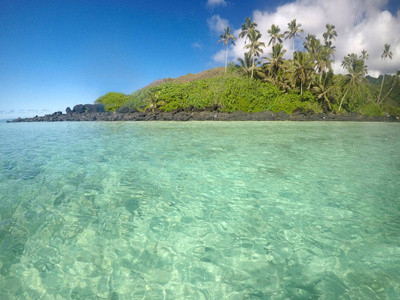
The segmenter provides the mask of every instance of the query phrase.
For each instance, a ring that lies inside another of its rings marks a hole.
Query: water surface
[[[400,125],[392,123],[249,122],[130,122],[100,123],[48,123],[0,124],[0,299],[398,299],[400,292]]]

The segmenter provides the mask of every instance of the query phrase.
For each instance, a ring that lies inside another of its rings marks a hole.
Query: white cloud
[[[191,45],[192,48],[197,49],[202,49],[203,47],[203,45],[201,43],[197,42],[193,42]]]
[[[287,30],[287,25],[292,19],[297,19],[297,23],[301,23],[304,30],[303,38],[309,33],[316,34],[318,38],[323,39],[322,35],[326,30],[325,25],[329,23],[335,25],[338,35],[334,44],[336,48],[336,62],[334,66],[334,72],[345,72],[340,66],[344,56],[353,52],[359,54],[364,48],[370,54],[367,62],[369,75],[376,76],[384,72],[385,65],[381,59],[385,43],[390,44],[394,59],[387,61],[386,73],[393,73],[400,68],[400,17],[400,11],[395,15],[382,9],[387,5],[388,0],[337,0],[333,1],[319,0],[296,0],[296,1],[277,7],[275,11],[263,11],[257,10],[253,12],[252,20],[258,24],[257,28],[263,35],[262,39],[267,45],[269,40],[267,30],[274,24],[279,25],[282,33]],[[243,57],[244,40],[239,38],[233,50],[235,58]],[[284,40],[284,46],[287,51],[286,58],[292,58],[292,48],[290,40]],[[268,56],[272,49],[268,46],[264,51],[264,56]],[[303,40],[298,40],[296,49],[302,49]],[[241,30],[235,30],[234,34],[237,38]]]
[[[225,28],[229,26],[229,21],[220,17],[219,15],[215,15],[208,19],[207,22],[209,27],[211,31],[215,33],[221,34],[223,33]]]
[[[207,2],[207,6],[212,7],[221,6],[225,6],[228,4],[224,1],[226,0],[208,0]]]
[[[214,54],[212,58],[214,62],[221,63],[225,64],[226,50],[221,50],[219,51],[215,54]],[[229,52],[228,54],[228,60],[229,58]]]

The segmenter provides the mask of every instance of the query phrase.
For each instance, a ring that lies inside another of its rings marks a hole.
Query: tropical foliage
[[[241,28],[239,38],[244,40],[244,56],[238,59],[238,65],[228,64],[228,51],[229,44],[235,45],[236,38],[228,26],[218,40],[225,48],[225,68],[216,68],[197,74],[190,74],[174,79],[165,79],[152,84],[130,95],[119,93],[109,93],[95,101],[106,104],[106,110],[115,110],[123,106],[140,110],[147,109],[169,111],[190,106],[200,108],[211,105],[218,105],[221,110],[231,112],[235,111],[256,112],[267,110],[276,112],[283,111],[289,113],[298,108],[305,110],[311,109],[316,112],[333,111],[344,113],[355,111],[367,115],[400,114],[400,70],[393,76],[382,76],[377,79],[367,76],[368,69],[366,62],[370,56],[365,49],[360,54],[350,53],[342,59],[342,66],[346,74],[334,74],[332,66],[336,51],[334,43],[338,34],[333,24],[326,24],[326,31],[320,39],[314,34],[308,34],[303,38],[301,24],[295,19],[288,23],[288,29],[283,34],[279,26],[274,24],[267,30],[259,30],[258,25],[247,17]],[[386,63],[393,55],[389,44],[385,44],[381,59]],[[288,50],[284,49],[283,42],[286,38],[292,41],[292,59],[287,59]],[[262,41],[262,32],[266,32],[268,45]],[[272,51],[264,55],[268,46]],[[303,39],[300,44],[297,39]]]

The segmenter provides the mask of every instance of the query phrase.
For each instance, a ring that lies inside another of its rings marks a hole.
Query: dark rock
[[[175,114],[183,111],[183,108],[181,107],[179,107],[170,111],[171,114]]]
[[[104,104],[100,103],[96,104],[86,104],[84,105],[84,109],[86,113],[94,113],[105,112],[105,108]]]
[[[285,120],[289,120],[289,117],[285,111],[281,111],[277,113],[276,114],[276,120],[281,120],[281,121]]]
[[[74,106],[72,111],[75,113],[79,113],[78,114],[86,112],[85,111],[85,106],[81,104],[76,105]]]
[[[192,115],[192,119],[195,120],[201,121],[214,120],[214,118],[216,114],[215,112],[209,112],[203,111],[201,112],[193,112]]]
[[[252,120],[257,121],[273,121],[277,118],[276,117],[275,113],[274,113],[270,111],[265,111],[261,112],[253,113],[249,114],[252,118]]]
[[[194,108],[194,107],[195,106],[191,105],[187,107],[183,110],[186,112],[192,112]]]
[[[173,115],[173,120],[180,121],[187,121],[191,119],[192,117],[192,115],[186,112],[182,111]]]
[[[311,110],[304,111],[300,108],[297,109],[290,115],[283,111],[276,113],[268,111],[253,113],[246,113],[242,111],[230,112],[219,111],[220,108],[216,105],[205,108],[208,110],[200,109],[190,106],[184,109],[180,107],[173,111],[169,112],[165,112],[158,109],[148,109],[144,112],[139,112],[136,108],[130,109],[124,108],[114,112],[105,111],[104,105],[81,104],[74,106],[73,110],[67,107],[65,116],[60,111],[43,116],[38,116],[23,119],[19,118],[10,122],[38,122],[83,121],[156,121],[221,121],[270,121],[277,120],[282,121],[286,120],[301,121],[352,121],[375,122],[400,122],[399,117],[390,115],[378,116],[363,116],[356,113],[347,113],[339,114],[330,112],[317,114]]]
[[[212,112],[217,111],[219,110],[219,106],[217,104],[213,104],[215,105],[205,106],[204,109],[205,111]]]
[[[160,115],[160,120],[165,121],[170,121],[174,120],[174,115],[172,113],[168,112],[164,112],[164,113]]]
[[[315,113],[316,112],[312,109],[308,109],[306,112],[306,115],[314,115]]]
[[[226,121],[236,121],[243,120],[248,118],[247,113],[245,113],[242,111],[234,111],[236,112],[224,113],[226,112],[219,113],[219,120]]]
[[[130,113],[134,113],[138,112],[137,108],[134,107],[130,109],[129,112]]]
[[[129,107],[123,106],[125,107],[122,107],[118,109],[117,108],[117,113],[125,114],[130,112],[130,111]]]
[[[291,115],[295,115],[304,113],[303,108],[297,107],[298,108],[294,109]]]

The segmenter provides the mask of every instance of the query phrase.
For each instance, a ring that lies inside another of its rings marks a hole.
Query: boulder
[[[276,114],[276,120],[288,120],[289,118],[289,117],[285,111],[281,111],[277,113]]]
[[[81,104],[77,104],[79,105],[75,105],[73,108],[72,112],[80,114],[80,113],[84,113],[85,111],[85,106]]]
[[[123,106],[125,107],[122,107],[116,110],[118,111],[115,112],[119,113],[124,114],[131,112],[130,111],[129,107]]]
[[[298,107],[297,108],[293,110],[292,115],[303,114],[304,112],[302,108]]]
[[[67,107],[66,109],[66,113],[67,115],[71,115],[72,113],[72,111],[70,107]]]
[[[105,108],[104,104],[100,103],[96,104],[86,104],[84,105],[85,111],[83,112],[92,113],[105,112]]]
[[[215,105],[205,106],[204,109],[205,111],[212,112],[217,111],[219,110],[219,106],[217,104],[213,104]]]
[[[130,113],[134,113],[138,112],[137,108],[134,107],[130,109],[129,112]]]
[[[184,111],[185,110],[181,107],[178,107],[178,108],[171,110],[170,113],[175,114],[179,113],[180,112]]]
[[[194,107],[195,106],[191,105],[187,107],[183,110],[186,112],[192,112],[194,108]]]

